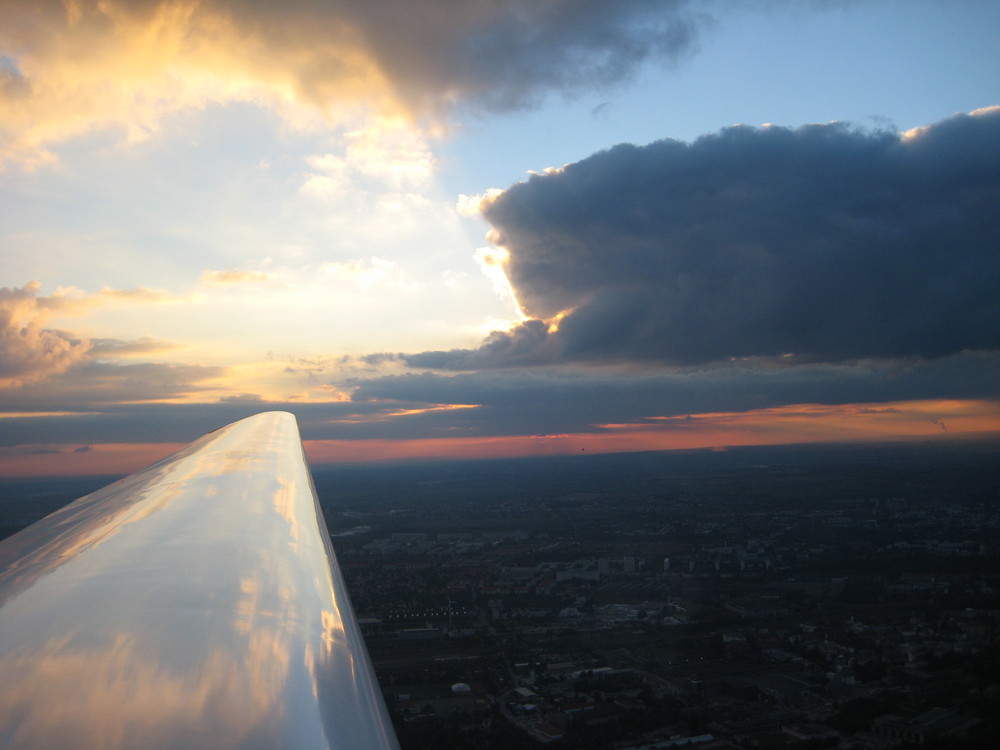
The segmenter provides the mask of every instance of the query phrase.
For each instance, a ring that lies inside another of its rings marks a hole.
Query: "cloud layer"
[[[968,353],[926,361],[904,363],[866,362],[853,365],[802,365],[794,367],[765,367],[746,362],[673,371],[625,372],[613,369],[534,368],[445,375],[426,373],[352,380],[353,400],[321,403],[265,402],[249,397],[228,397],[206,385],[223,374],[217,369],[189,366],[87,364],[71,379],[62,375],[43,389],[30,386],[0,393],[0,412],[24,413],[24,417],[5,419],[0,445],[150,441],[185,442],[227,423],[267,409],[287,409],[298,415],[305,439],[368,440],[409,440],[486,438],[540,435],[567,435],[626,430],[686,429],[719,415],[793,409],[819,416],[833,414],[840,406],[847,426],[856,414],[925,411],[939,420],[964,410],[998,424],[998,353]],[[202,403],[155,403],[155,399],[200,394]],[[924,435],[937,435],[942,429],[927,418]]]
[[[494,226],[493,240],[510,253],[507,271],[523,310],[534,319],[507,333],[495,333],[477,350],[423,353],[403,358],[412,366],[461,369],[571,361],[654,360],[683,365],[746,357],[792,356],[797,360],[836,362],[860,358],[937,357],[967,350],[1000,348],[1000,137],[1000,107],[952,118],[904,135],[856,130],[842,124],[811,125],[797,129],[734,127],[687,144],[666,140],[643,147],[622,145],[515,186],[483,203],[483,214]]]
[[[869,361],[847,364],[801,364],[794,366],[745,361],[690,368],[652,368],[640,371],[605,368],[536,367],[444,375],[426,372],[355,381],[354,399],[357,403],[474,404],[481,408],[464,411],[429,413],[396,426],[405,436],[461,434],[489,435],[568,433],[590,430],[601,424],[647,422],[651,419],[720,412],[742,412],[801,404],[839,405],[927,400],[991,400],[1000,396],[996,374],[1000,368],[1000,354],[995,352],[964,353],[932,360],[899,362]],[[352,437],[369,437],[373,426],[360,424],[352,429]]]
[[[455,103],[464,102],[495,110],[524,107],[552,89],[570,92],[621,81],[648,59],[672,60],[690,48],[702,19],[687,0],[623,0],[615,3],[554,0],[527,3],[510,0],[425,0],[421,2],[297,0],[282,3],[228,0],[52,0],[29,3],[5,0],[0,6],[5,22],[0,29],[0,106],[4,128],[3,156],[31,160],[51,158],[46,146],[103,126],[123,128],[130,140],[145,138],[169,112],[224,101],[249,101],[277,108],[298,124],[318,114],[340,122],[360,107],[379,114],[439,118]]]

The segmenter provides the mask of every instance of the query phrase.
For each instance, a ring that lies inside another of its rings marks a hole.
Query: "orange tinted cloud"
[[[474,99],[492,110],[529,106],[547,89],[578,90],[627,78],[645,59],[674,58],[690,49],[702,20],[678,3],[610,3],[524,2],[517,0],[449,0],[338,2],[334,0],[286,0],[280,3],[223,0],[0,0],[0,121],[2,128],[0,159],[41,163],[54,158],[48,146],[87,132],[110,127],[122,130],[131,142],[155,133],[165,115],[214,103],[249,102],[272,108],[294,125],[311,125],[319,121],[343,123],[363,114],[441,123],[443,113],[457,101]]]
[[[20,288],[0,287],[0,387],[8,387],[41,380],[65,371],[83,359],[91,347],[90,341],[77,339],[64,333],[47,329],[43,326],[64,299],[60,297],[37,297],[39,283],[31,282]]]
[[[368,102],[388,111],[389,92],[382,77],[365,52],[357,30],[328,12],[311,19],[308,13],[274,6],[274,14],[227,2],[137,2],[133,0],[81,0],[25,3],[13,0],[0,5],[5,21],[0,32],[0,46],[17,64],[6,70],[1,102],[3,142],[0,158],[43,162],[53,158],[45,147],[92,130],[110,127],[122,128],[128,141],[138,141],[157,131],[162,116],[186,108],[200,108],[210,102],[247,101],[278,107],[291,120],[302,119],[305,109],[329,110],[332,104]]]
[[[268,283],[274,279],[274,274],[265,272],[236,269],[228,269],[224,270],[207,270],[203,272],[200,281],[206,284],[219,285]]]

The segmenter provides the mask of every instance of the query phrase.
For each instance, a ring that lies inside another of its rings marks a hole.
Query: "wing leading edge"
[[[338,566],[302,450],[294,416],[269,411],[208,434],[167,459],[73,503],[0,544],[0,746],[34,748],[398,748]]]

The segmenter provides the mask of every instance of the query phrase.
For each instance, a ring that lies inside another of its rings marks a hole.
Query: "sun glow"
[[[482,247],[475,253],[475,258],[482,271],[490,281],[494,291],[513,312],[513,317],[505,330],[512,328],[528,319],[520,305],[515,291],[506,271],[506,266],[510,257],[509,252],[503,247]]]

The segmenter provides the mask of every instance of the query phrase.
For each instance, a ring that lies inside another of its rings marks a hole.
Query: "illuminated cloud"
[[[21,288],[0,288],[0,410],[9,411],[18,403],[27,408],[48,410],[47,405],[61,403],[71,409],[79,409],[84,404],[176,399],[204,389],[203,381],[223,375],[223,368],[151,362],[121,364],[118,360],[155,354],[177,349],[179,344],[146,337],[130,340],[111,338],[90,339],[46,326],[52,318],[72,319],[99,308],[170,304],[189,298],[144,288],[122,290],[106,288],[92,295],[75,288],[61,289],[49,296],[39,296],[40,283],[30,282]]]
[[[321,217],[322,226],[344,245],[386,248],[412,244],[416,238],[425,237],[434,228],[448,236],[456,234],[457,218],[454,210],[436,190],[435,177],[436,163],[428,137],[412,125],[375,118],[361,128],[328,138],[327,151],[305,158],[308,169],[298,190],[313,217]]]
[[[968,350],[1000,348],[1000,134],[1000,107],[953,117],[902,137],[890,132],[865,132],[837,123],[795,129],[734,127],[687,144],[666,140],[643,147],[621,145],[552,173],[534,176],[481,204],[483,215],[494,225],[494,241],[510,255],[503,267],[529,320],[509,333],[493,333],[480,348],[402,356],[412,366],[455,370],[556,362],[658,361],[681,366],[744,357],[783,357],[785,361],[848,361],[860,358],[937,357]]]
[[[173,304],[192,299],[187,295],[179,296],[148,288],[118,289],[107,287],[95,293],[88,293],[73,287],[61,288],[53,295],[39,296],[40,283],[32,281],[19,288],[0,287],[0,389],[20,387],[47,380],[90,362],[151,353],[176,348],[176,344],[154,340],[148,337],[132,340],[108,338],[92,339],[47,326],[54,319],[72,319],[99,308],[113,309],[122,307]]]
[[[241,287],[249,287],[254,294],[258,294],[264,286],[270,287],[269,294],[300,300],[304,297],[321,295],[335,288],[342,290],[354,288],[363,291],[368,291],[381,284],[390,283],[405,285],[399,263],[377,257],[359,258],[342,261],[330,261],[298,267],[274,267],[267,271],[260,271],[240,269],[205,270],[198,281],[202,284],[229,289],[238,294]]]
[[[324,285],[336,282],[345,283],[356,286],[363,291],[367,291],[378,285],[388,282],[396,276],[398,271],[398,263],[374,257],[367,260],[358,259],[342,262],[328,262],[320,265],[316,271],[315,282]]]
[[[491,188],[483,193],[475,195],[467,195],[463,194],[459,196],[455,206],[459,214],[468,217],[480,217],[484,207],[492,200],[502,195],[504,191],[498,188]]]
[[[199,280],[205,284],[222,286],[238,284],[257,284],[266,283],[274,279],[274,275],[266,272],[232,269],[224,270],[205,270]]]
[[[141,140],[157,130],[162,116],[181,109],[201,107],[212,101],[247,101],[279,107],[289,119],[302,121],[304,107],[322,111],[338,101],[356,105],[368,98],[374,106],[387,106],[377,100],[388,93],[378,71],[365,55],[356,29],[332,13],[318,19],[303,3],[297,8],[257,5],[257,12],[247,12],[247,5],[223,2],[137,2],[118,0],[24,3],[12,0],[3,4],[4,23],[0,44],[11,61],[4,93],[5,156],[42,160],[50,158],[46,146],[92,130],[113,127],[124,130],[127,140]]]
[[[307,162],[311,170],[300,189],[302,194],[327,204],[340,205],[360,213],[374,210],[380,197],[387,196],[397,201],[420,202],[422,196],[432,184],[435,162],[428,140],[415,129],[400,123],[388,123],[375,120],[363,129],[348,132],[342,137],[341,153],[325,153],[308,158]]]
[[[116,289],[105,287],[93,295],[88,295],[75,289],[70,291],[75,293],[72,298],[73,303],[79,308],[119,302],[124,303],[153,304],[174,304],[192,300],[189,295],[176,295],[165,291],[143,287],[131,289]]]
[[[456,103],[466,101],[494,110],[527,106],[551,89],[571,92],[625,80],[644,60],[672,60],[690,49],[703,16],[687,10],[686,0],[585,3],[550,0],[530,3],[490,0],[405,2],[377,0],[362,3],[302,0],[280,3],[247,3],[234,0],[51,0],[29,3],[7,0],[0,5],[4,20],[0,35],[3,142],[0,158],[39,163],[53,158],[48,146],[96,129],[119,128],[130,142],[155,134],[164,115],[214,102],[245,101],[274,108],[295,125],[349,121],[363,111],[389,116],[438,120]]]
[[[412,129],[390,124],[376,123],[362,130],[349,132],[345,136],[347,143],[344,160],[347,167],[364,177],[378,181],[380,185],[395,191],[421,190],[429,185],[434,171],[434,158],[427,141]]]
[[[20,288],[0,287],[0,388],[15,386],[42,380],[65,371],[81,361],[92,347],[89,341],[77,339],[66,333],[45,328],[45,324],[54,310],[62,307],[65,301],[60,297],[38,297],[38,283],[32,282]]]

